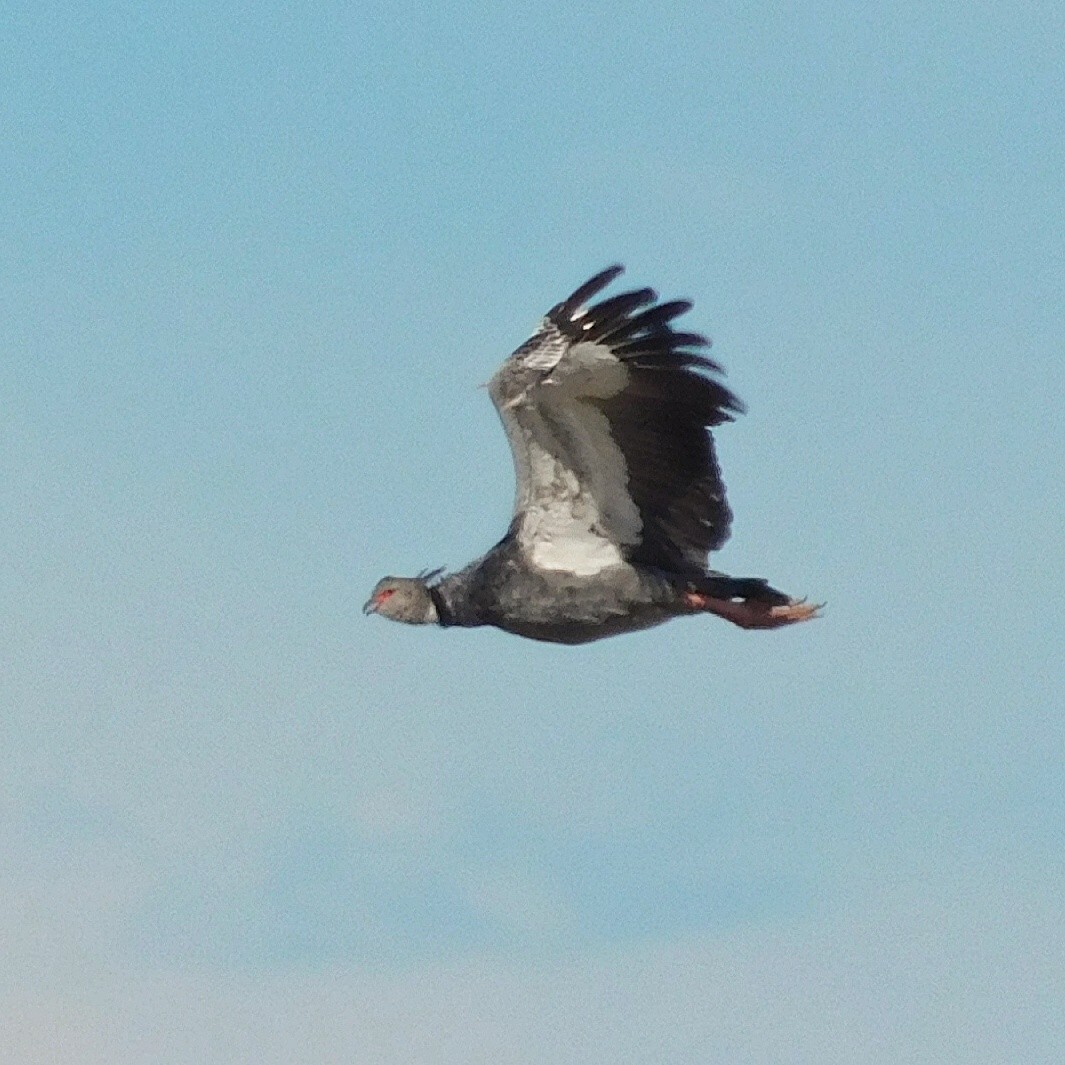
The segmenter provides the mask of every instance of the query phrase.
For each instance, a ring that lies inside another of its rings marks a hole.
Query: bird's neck
[[[426,623],[435,623],[443,627],[453,624],[452,611],[439,585],[430,585],[428,589],[430,600],[430,608],[427,612]]]
[[[434,615],[432,620],[442,627],[477,627],[487,623],[471,597],[471,574],[476,573],[477,563],[456,574],[451,574],[429,588]]]

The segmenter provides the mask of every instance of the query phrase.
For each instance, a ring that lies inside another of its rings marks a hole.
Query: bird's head
[[[411,624],[430,624],[438,621],[438,613],[430,591],[430,583],[440,570],[408,578],[387,576],[378,581],[363,609],[364,614],[379,614],[390,619]]]

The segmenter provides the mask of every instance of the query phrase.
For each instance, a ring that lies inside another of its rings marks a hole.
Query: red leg
[[[754,600],[738,600],[716,599],[697,592],[687,592],[683,598],[696,611],[712,613],[745,629],[773,629],[820,617],[821,606],[809,604],[801,600],[793,600],[783,605],[775,605]]]

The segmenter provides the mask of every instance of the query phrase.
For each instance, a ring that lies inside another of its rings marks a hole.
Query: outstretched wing
[[[675,572],[705,572],[708,552],[722,546],[729,534],[731,517],[708,428],[730,419],[744,408],[738,399],[714,376],[721,368],[699,352],[710,344],[697,334],[674,331],[671,322],[692,307],[688,301],[659,302],[651,288],[627,292],[588,306],[588,302],[624,270],[615,265],[589,280],[547,314],[536,333],[513,353],[489,383],[490,394],[503,422],[514,458],[517,486],[513,532],[532,562],[544,568],[588,575],[625,560]]]

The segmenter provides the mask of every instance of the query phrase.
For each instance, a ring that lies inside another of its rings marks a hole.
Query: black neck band
[[[442,627],[448,627],[451,623],[451,614],[439,590],[438,586],[431,584],[428,588],[429,595],[437,613],[437,623]]]

